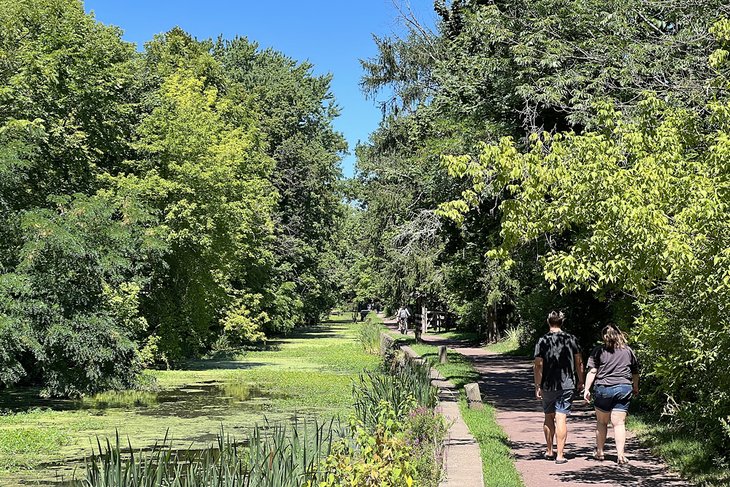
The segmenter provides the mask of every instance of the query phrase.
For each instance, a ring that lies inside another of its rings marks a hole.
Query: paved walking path
[[[606,461],[599,462],[591,458],[594,445],[594,412],[580,401],[574,402],[574,411],[568,419],[568,441],[566,449],[567,464],[559,465],[542,458],[545,448],[542,426],[543,415],[540,403],[534,397],[534,388],[532,384],[532,363],[529,359],[508,357],[490,353],[483,348],[474,348],[430,334],[423,336],[424,341],[437,345],[444,344],[470,358],[481,376],[480,385],[483,398],[497,408],[497,420],[508,436],[517,468],[523,479],[526,487],[547,487],[560,486],[583,487],[606,486],[623,487],[627,486],[650,487],[686,487],[690,484],[669,471],[666,466],[645,448],[640,447],[635,437],[629,433],[626,448],[630,464],[618,467],[615,463],[616,456],[613,441],[613,433],[609,428],[609,439],[606,446]]]

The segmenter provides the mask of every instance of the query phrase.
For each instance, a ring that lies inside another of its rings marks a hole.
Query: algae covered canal
[[[134,449],[151,447],[167,436],[179,449],[197,449],[210,445],[222,429],[233,437],[245,438],[252,425],[316,414],[322,417],[347,416],[351,410],[351,382],[363,370],[377,368],[378,358],[365,352],[356,337],[357,329],[345,316],[333,315],[319,326],[300,331],[285,338],[270,341],[266,349],[242,352],[228,358],[195,361],[178,370],[148,371],[156,380],[158,390],[107,392],[80,401],[39,399],[36,390],[0,391],[0,486],[35,485],[63,485],[76,472],[77,477],[98,438],[113,438],[117,431],[126,444],[128,439]]]

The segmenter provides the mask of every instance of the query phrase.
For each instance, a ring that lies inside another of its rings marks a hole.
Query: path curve
[[[534,388],[532,384],[532,362],[524,358],[509,357],[488,352],[483,348],[470,347],[432,334],[422,336],[425,341],[437,346],[444,344],[471,359],[481,378],[479,383],[483,399],[497,408],[497,421],[508,436],[517,469],[521,475],[526,487],[587,487],[602,486],[623,487],[627,486],[648,487],[687,487],[691,484],[669,471],[666,465],[639,444],[635,436],[628,431],[626,451],[631,463],[624,466],[617,466],[612,432],[609,427],[609,438],[606,445],[606,461],[599,462],[591,458],[595,442],[594,412],[581,401],[574,401],[574,411],[568,419],[568,440],[566,447],[567,464],[559,465],[542,457],[545,448],[542,427],[543,415],[540,403],[534,397]]]

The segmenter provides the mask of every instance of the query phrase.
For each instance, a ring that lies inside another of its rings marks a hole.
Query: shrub
[[[444,449],[444,440],[448,427],[443,416],[429,408],[419,407],[409,413],[406,423],[406,443],[412,448],[414,453],[413,460],[417,478],[420,485],[437,487],[441,479]]]
[[[361,420],[352,419],[351,425],[355,437],[342,439],[334,445],[333,452],[320,467],[320,471],[325,473],[325,479],[317,484],[310,480],[307,487],[335,487],[345,485],[353,487],[379,486],[383,487],[412,485],[417,472],[415,466],[410,459],[414,457],[415,451],[413,444],[408,442],[404,431],[405,423],[399,420],[399,416],[391,404],[386,401],[381,401],[372,419],[375,424],[369,425]]]
[[[257,313],[243,303],[228,311],[224,319],[221,320],[225,336],[235,344],[266,342],[266,337],[262,330],[262,324],[266,319],[264,313]]]
[[[146,331],[147,324],[139,310],[139,300],[148,281],[146,275],[164,247],[149,228],[151,218],[136,200],[99,191],[94,196],[54,197],[55,208],[29,211],[21,219],[22,246],[19,253],[19,262],[13,272],[0,275],[0,364],[6,372],[0,374],[0,379],[8,386],[28,375],[43,382],[43,394],[51,396],[79,396],[107,389],[120,389],[132,387],[141,369],[135,338]],[[22,337],[10,332],[14,328],[22,330]]]
[[[170,363],[167,356],[162,348],[160,347],[161,337],[156,334],[152,334],[145,340],[144,345],[139,351],[139,359],[144,366],[150,368],[159,368],[170,369]]]

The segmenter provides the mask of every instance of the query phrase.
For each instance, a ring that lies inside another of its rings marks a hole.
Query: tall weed
[[[317,482],[321,480],[317,468],[330,454],[334,442],[347,434],[337,421],[320,422],[315,419],[308,421],[295,420],[291,425],[281,423],[267,424],[255,427],[247,442],[248,446],[235,441],[222,431],[218,436],[217,443],[201,450],[175,450],[167,437],[150,451],[139,450],[135,452],[129,443],[127,449],[121,444],[118,434],[114,443],[107,440],[104,445],[97,441],[98,451],[87,461],[86,478],[74,484],[81,487],[168,487],[298,487],[310,481]]]
[[[437,389],[430,383],[430,366],[407,360],[403,362],[394,362],[389,374],[369,372],[360,375],[358,380],[353,385],[353,396],[356,418],[368,426],[375,427],[382,402],[390,404],[398,418],[404,418],[413,410],[419,407],[435,408],[438,397]]]
[[[373,354],[378,353],[380,345],[380,334],[382,330],[382,327],[379,321],[373,315],[369,315],[364,322],[359,325],[357,331],[357,339],[362,345],[365,351]]]

